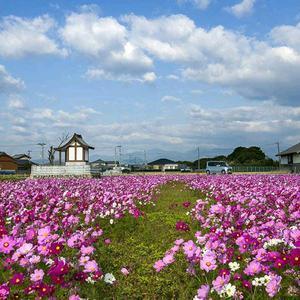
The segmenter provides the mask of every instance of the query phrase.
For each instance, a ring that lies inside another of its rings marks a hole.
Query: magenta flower
[[[10,280],[10,284],[13,285],[21,285],[23,283],[24,279],[24,275],[21,273],[15,273],[11,279]]]
[[[49,253],[55,255],[60,254],[63,249],[63,247],[62,243],[52,243],[49,250]]]
[[[48,272],[49,277],[50,276],[55,275],[53,276],[58,276],[66,274],[69,272],[69,266],[62,260],[56,260],[56,261],[51,267]]]
[[[289,254],[289,261],[291,264],[291,265],[295,266],[299,266],[300,264],[300,248],[295,248],[297,249],[292,249]]]
[[[188,224],[186,222],[182,221],[178,221],[176,224],[176,230],[179,231],[185,231],[185,232],[190,230],[190,228]]]

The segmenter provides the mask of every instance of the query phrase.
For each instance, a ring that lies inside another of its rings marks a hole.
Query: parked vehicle
[[[231,167],[224,161],[208,161],[206,167],[206,174],[215,174],[219,173],[224,174],[231,174],[232,172],[232,167]]]

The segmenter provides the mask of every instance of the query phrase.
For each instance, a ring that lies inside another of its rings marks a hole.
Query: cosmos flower
[[[114,276],[112,276],[114,275],[110,273],[106,273],[104,277],[104,282],[109,284],[113,284],[116,280]]]
[[[0,253],[3,252],[1,253],[7,254],[13,251],[14,247],[16,243],[15,243],[14,239],[6,235],[0,239]]]
[[[42,281],[44,276],[44,271],[41,269],[35,269],[33,273],[30,276],[31,281],[36,282]]]

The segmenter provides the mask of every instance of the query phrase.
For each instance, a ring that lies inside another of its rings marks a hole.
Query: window
[[[293,164],[293,155],[292,154],[287,156],[288,164]]]

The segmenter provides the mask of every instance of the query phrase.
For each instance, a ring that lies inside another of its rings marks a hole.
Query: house
[[[0,152],[0,174],[9,174],[16,173],[17,169],[18,169],[18,165],[14,158],[9,155],[8,154],[4,152]]]
[[[171,160],[163,158],[156,160],[149,163],[148,164],[149,167],[153,170],[159,170],[163,171],[170,170],[177,170],[179,166],[178,165],[177,163]]]
[[[31,159],[31,157],[29,155],[25,154],[16,154],[12,156],[14,159],[25,160],[30,161]]]
[[[94,148],[85,142],[80,134],[74,133],[73,137],[67,142],[65,144],[58,147],[54,149],[55,151],[59,152],[59,161],[60,165],[62,163],[62,159],[61,154],[64,153],[64,160],[66,164],[67,165],[74,164],[78,165],[82,164],[86,164],[89,160],[89,150]]]
[[[119,162],[117,161],[105,161],[101,159],[97,159],[99,160],[96,160],[90,163],[93,168],[95,168],[103,170],[108,170],[114,168],[115,166],[119,166]]]
[[[31,166],[31,177],[58,176],[88,176],[86,177],[98,176],[100,173],[98,169],[93,169],[89,162],[89,150],[94,149],[94,147],[90,146],[82,137],[80,134],[75,133],[70,140],[64,144],[53,149],[59,153],[59,165],[51,165]],[[63,157],[64,163],[61,161]]]
[[[17,162],[18,166],[17,172],[20,173],[30,173],[31,167],[33,165],[37,165],[37,164],[31,161],[31,157],[29,155],[25,154],[17,154],[12,156],[16,162]]]
[[[280,157],[280,166],[289,168],[291,171],[296,172],[300,172],[300,143],[297,144],[291,147],[286,150],[281,152],[276,155]]]

